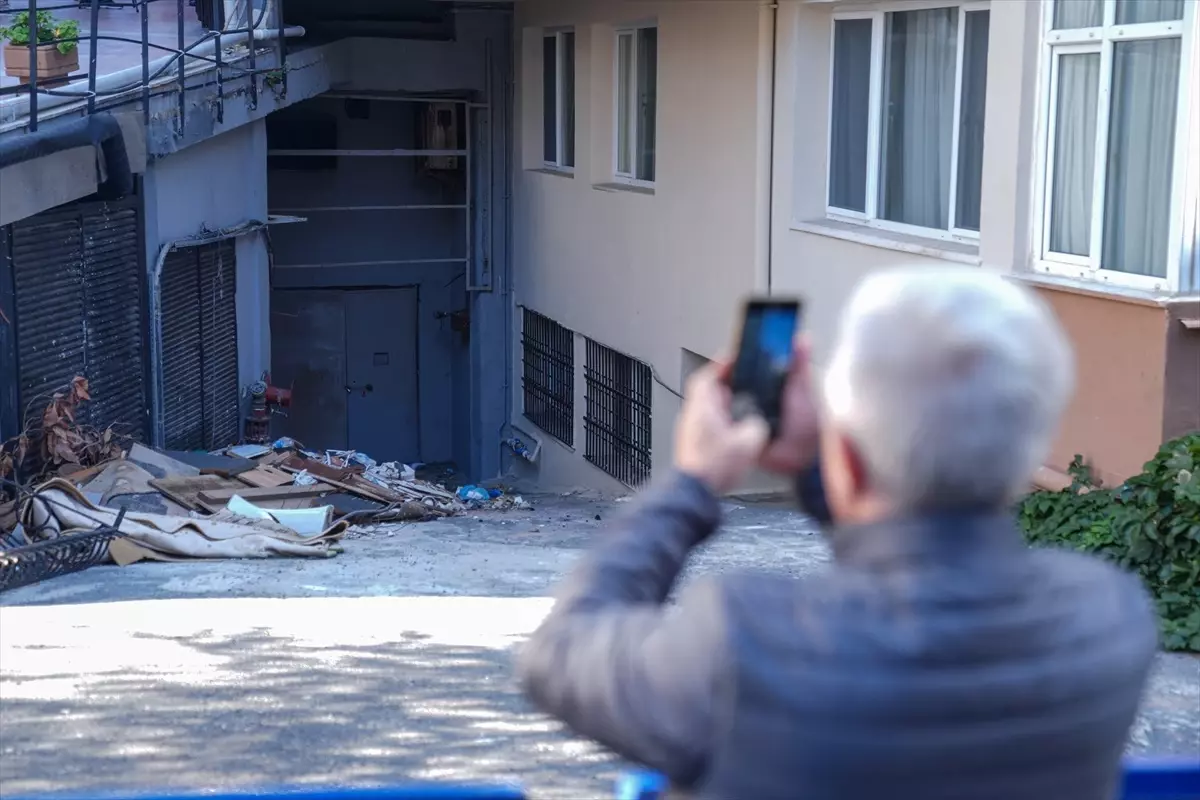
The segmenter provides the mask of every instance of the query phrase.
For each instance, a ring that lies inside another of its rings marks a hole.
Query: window
[[[573,31],[560,31],[546,34],[543,40],[543,143],[543,159],[547,166],[571,170],[575,165],[575,35]]]
[[[1045,125],[1041,143],[1040,258],[1035,266],[1043,271],[1157,289],[1176,286],[1182,251],[1179,175],[1185,137],[1181,129],[1180,101],[1188,89],[1181,70],[1185,32],[1191,29],[1195,3],[1188,0],[1060,0],[1046,5],[1044,98]]]
[[[618,30],[616,36],[616,90],[615,175],[620,180],[633,183],[651,184],[655,179],[656,99],[658,32],[654,26]]]
[[[542,429],[568,446],[573,446],[575,374],[574,349],[574,333],[551,319],[526,308],[523,315],[523,395],[525,416]]]
[[[588,338],[585,367],[585,459],[619,481],[635,487],[647,481],[651,475],[652,399],[652,368],[648,365]]]
[[[860,220],[872,226],[946,238],[977,239],[979,227],[989,23],[987,7],[964,5],[898,11],[835,15],[833,26],[827,206],[830,216]]]

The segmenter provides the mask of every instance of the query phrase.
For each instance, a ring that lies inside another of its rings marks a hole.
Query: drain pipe
[[[766,287],[768,296],[773,294],[773,249],[775,224],[774,215],[774,180],[776,164],[776,126],[778,55],[779,2],[771,2],[769,6],[771,17],[770,25],[769,60],[769,105],[767,142],[766,211],[765,237]]]
[[[151,76],[161,72],[181,58],[211,58],[218,48],[222,49],[244,43],[251,39],[255,41],[273,41],[282,36],[286,38],[301,38],[307,33],[302,26],[290,26],[283,29],[256,29],[250,32],[215,34],[186,51],[186,55],[170,54],[150,62],[148,71]],[[126,90],[133,90],[141,85],[143,77],[143,66],[139,64],[97,78],[95,88],[97,94],[116,94]],[[78,94],[39,96],[38,101],[39,114],[45,110],[85,101],[87,97],[87,79],[66,85],[54,91],[85,90]],[[6,102],[0,102],[0,121],[12,122],[29,114],[29,95],[23,95]],[[176,80],[173,74],[164,81]]]

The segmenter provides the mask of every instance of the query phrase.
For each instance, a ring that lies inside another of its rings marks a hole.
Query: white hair
[[[972,268],[907,268],[873,274],[859,284],[843,314],[837,343],[823,382],[827,421],[856,445],[872,485],[903,510],[913,512],[998,507],[1022,492],[1045,456],[1075,382],[1073,354],[1054,315],[1033,292],[997,274]]]

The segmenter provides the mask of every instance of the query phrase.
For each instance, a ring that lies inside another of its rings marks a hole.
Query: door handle
[[[373,385],[369,383],[360,388],[352,384],[344,385],[344,389],[347,394],[352,394],[355,392],[361,392],[361,396],[366,397],[367,394],[373,392]]]

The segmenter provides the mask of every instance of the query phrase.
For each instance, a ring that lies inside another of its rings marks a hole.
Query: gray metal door
[[[365,452],[378,461],[400,461],[408,463],[420,460],[417,325],[418,291],[414,288],[347,291],[345,297],[349,447]]]
[[[342,290],[297,290],[275,289],[271,301],[271,352],[272,380],[275,385],[293,388],[291,407],[287,417],[276,417],[272,432],[291,437],[314,449],[346,449],[347,442],[346,314]]]

